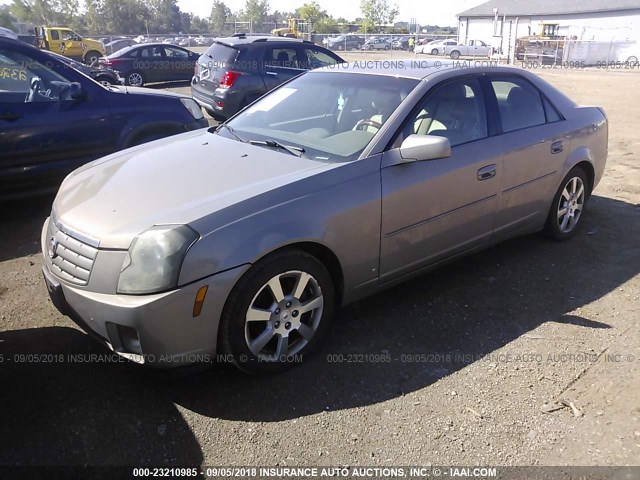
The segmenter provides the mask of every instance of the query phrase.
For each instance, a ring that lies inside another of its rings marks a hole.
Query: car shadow
[[[167,375],[161,372],[132,367],[78,330],[64,327],[51,327],[0,332],[0,384],[3,392],[0,404],[0,465],[41,466],[124,466],[131,465],[172,466],[201,465],[203,457],[201,450],[189,427],[172,401],[163,394],[155,394]]]
[[[244,375],[228,365],[217,365],[205,372],[155,371],[124,362],[74,361],[74,355],[109,354],[107,350],[76,329],[55,327],[0,332],[0,382],[4,391],[0,422],[0,464],[13,463],[76,464],[198,464],[202,457],[197,438],[181,415],[181,408],[211,418],[257,422],[275,422],[330,411],[373,405],[424,388],[476,361],[547,322],[558,322],[588,329],[613,328],[604,317],[599,322],[576,315],[575,309],[598,300],[640,272],[640,250],[636,247],[640,231],[638,206],[594,195],[580,232],[569,242],[556,243],[535,235],[512,240],[339,310],[323,346],[304,364],[278,375],[261,377]],[[29,354],[61,354],[62,362],[35,363]],[[410,361],[416,355],[431,354],[431,361]]]
[[[40,234],[44,221],[50,215],[54,194],[49,194],[25,199],[0,202],[0,247],[0,262],[24,256],[32,255],[40,252]]]

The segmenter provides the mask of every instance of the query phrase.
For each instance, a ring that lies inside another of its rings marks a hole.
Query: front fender
[[[321,245],[332,251],[342,265],[345,291],[349,288],[376,278],[378,274],[381,210],[380,155],[366,159],[344,164],[239,203],[194,222],[190,226],[202,234],[201,239],[189,250],[181,271],[180,283],[184,284],[239,265],[255,262],[272,252],[283,247],[309,242]]]

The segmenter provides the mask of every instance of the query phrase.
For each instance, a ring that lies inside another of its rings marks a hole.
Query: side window
[[[62,40],[65,41],[75,41],[78,37],[78,35],[71,31],[67,30],[63,30],[62,33]]]
[[[51,39],[54,40],[60,40],[59,30],[50,30]]]
[[[473,77],[469,79],[459,80],[444,85],[429,93],[403,130],[403,138],[411,134],[444,136],[450,140],[452,147],[487,137],[487,126],[485,106],[479,81]]]
[[[266,50],[266,63],[271,66],[287,68],[298,68],[297,64],[298,60],[297,56],[297,52],[295,48],[272,48]]]
[[[64,90],[69,84],[68,80],[53,70],[31,58],[17,52],[6,49],[0,48],[0,103],[26,103],[62,101],[67,100],[64,94]],[[30,91],[32,82],[34,82],[34,90]]]
[[[314,48],[305,48],[303,50],[306,54],[306,63],[300,66],[303,68],[309,69],[313,69],[336,64],[337,62],[334,58],[322,51],[318,49]]]
[[[168,57],[173,60],[187,60],[189,56],[187,52],[176,48],[166,47],[165,49],[167,57]]]
[[[163,58],[164,52],[164,47],[151,47],[143,49],[140,54],[141,58],[157,60]]]
[[[501,118],[502,130],[504,133],[545,124],[546,122],[545,112],[540,94],[536,88],[524,79],[512,78],[507,79],[492,79],[491,83],[496,96]]]
[[[547,98],[543,96],[543,101],[546,117],[547,123],[551,123],[563,120],[563,117],[559,113],[555,107],[551,104]]]

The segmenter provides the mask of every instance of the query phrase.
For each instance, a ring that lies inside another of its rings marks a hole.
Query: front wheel
[[[144,77],[142,73],[138,71],[134,71],[129,73],[125,76],[126,80],[126,84],[129,86],[137,87],[141,87],[144,85],[145,81]]]
[[[313,256],[297,249],[276,253],[256,263],[240,280],[230,294],[222,314],[219,339],[223,353],[230,356],[237,367],[248,373],[273,373],[287,369],[313,350],[326,331],[333,315],[335,297],[332,279],[324,265]]]
[[[436,50],[435,48],[431,50],[431,55],[438,55],[439,52],[437,48]]]
[[[578,226],[588,198],[588,181],[585,173],[583,169],[579,167],[574,167],[563,180],[554,198],[547,220],[545,227],[545,233],[550,237],[558,241],[567,240],[575,234]]]
[[[456,50],[455,50],[451,52],[450,57],[453,59],[459,59],[460,57],[460,52]]]

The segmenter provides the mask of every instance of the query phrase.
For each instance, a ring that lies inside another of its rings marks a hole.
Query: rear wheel
[[[560,241],[568,239],[576,233],[580,218],[581,218],[588,198],[588,189],[589,187],[587,177],[583,169],[579,167],[574,167],[563,180],[554,198],[547,220],[545,227],[545,232],[549,237]]]
[[[460,52],[456,50],[455,50],[451,52],[450,57],[453,59],[459,59],[460,57]]]
[[[91,65],[94,63],[98,62],[99,58],[103,56],[99,53],[101,52],[94,51],[90,51],[88,52],[87,52],[84,58],[85,63],[89,65]]]
[[[104,76],[97,76],[95,80],[104,86],[108,87],[114,84],[110,77]]]
[[[219,339],[222,352],[231,356],[235,365],[242,370],[251,373],[272,373],[287,369],[313,350],[326,331],[333,315],[334,305],[334,287],[330,276],[324,265],[313,256],[298,250],[290,250],[277,253],[258,262],[243,276],[230,294],[222,314]]]
[[[438,49],[435,48],[431,50],[431,54],[434,55],[438,55],[439,51],[438,53]]]

